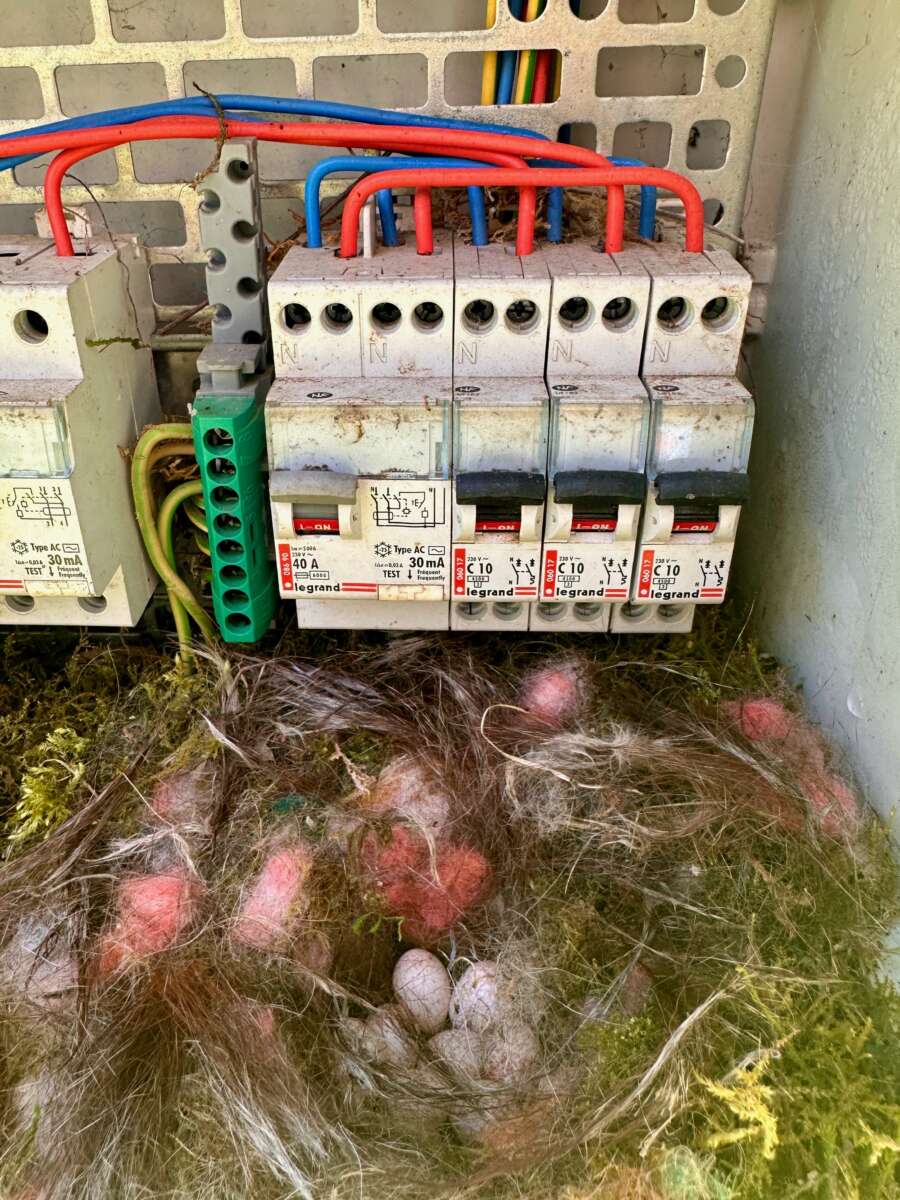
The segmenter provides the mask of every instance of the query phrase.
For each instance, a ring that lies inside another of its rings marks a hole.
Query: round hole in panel
[[[225,623],[228,628],[237,631],[247,629],[251,624],[251,620],[246,614],[238,612],[232,612],[227,615],[225,619]]]
[[[731,55],[722,59],[715,68],[715,79],[721,88],[731,88],[740,84],[745,77],[747,69],[746,61],[738,55]]]
[[[223,513],[216,516],[214,520],[215,527],[219,532],[226,533],[233,533],[239,531],[242,526],[241,520],[237,517],[228,513]]]
[[[524,606],[520,603],[506,602],[496,602],[493,606],[493,615],[499,619],[511,621],[520,617]]]
[[[221,200],[218,194],[210,189],[205,189],[200,192],[200,210],[205,214],[212,214],[219,210],[221,206]]]
[[[657,312],[657,319],[661,327],[671,333],[679,333],[687,329],[693,318],[693,312],[692,307],[688,300],[680,296],[669,298],[661,303]]]
[[[231,434],[228,430],[221,428],[214,428],[206,431],[203,439],[206,446],[211,449],[227,449],[233,447],[233,438]]]
[[[525,334],[532,331],[539,323],[540,314],[536,304],[528,298],[514,300],[506,309],[505,318],[507,326],[512,332]]]
[[[212,498],[215,503],[223,507],[230,507],[235,505],[239,500],[239,494],[234,488],[223,485],[219,485],[214,488],[212,492]]]
[[[717,198],[709,198],[703,201],[704,221],[707,226],[717,226],[722,220],[724,216],[724,204]]]
[[[244,242],[249,242],[256,238],[258,231],[256,225],[244,220],[239,220],[232,225],[232,235],[237,241]]]
[[[584,602],[574,604],[574,614],[577,619],[586,622],[595,620],[602,615],[604,609],[604,605],[600,603],[590,602]]]
[[[232,478],[236,473],[236,465],[227,458],[219,457],[211,461],[209,470],[212,477],[219,479]]]
[[[638,605],[627,603],[620,608],[620,614],[621,618],[627,621],[636,622],[642,620],[647,614],[647,605]]]
[[[241,607],[251,602],[248,593],[238,588],[230,588],[223,593],[223,602],[230,607]]]
[[[374,328],[382,333],[392,332],[400,326],[401,320],[401,312],[398,306],[391,302],[382,302],[373,306],[369,317]]]
[[[239,542],[233,539],[223,539],[217,543],[217,553],[224,559],[229,559],[233,560],[238,558],[243,554],[244,550],[243,545]]]
[[[701,318],[705,327],[717,333],[724,333],[733,327],[738,315],[738,307],[727,296],[717,296],[707,302],[701,312]]]
[[[258,295],[261,290],[262,286],[261,282],[257,279],[250,277],[243,277],[237,282],[236,289],[239,295],[244,298],[250,299]]]
[[[234,182],[239,183],[246,181],[252,176],[252,170],[250,164],[244,160],[238,159],[234,159],[228,163],[226,172],[229,179]]]
[[[578,17],[583,20],[591,20],[602,14],[608,8],[608,0],[569,0],[570,10]]]
[[[708,5],[711,11],[716,15],[732,15],[741,9],[747,0],[708,0]]]
[[[593,306],[584,296],[573,296],[562,303],[558,311],[558,318],[564,327],[573,332],[587,329],[592,322],[594,314]]]
[[[422,332],[433,332],[439,329],[443,324],[444,314],[442,307],[435,302],[425,301],[415,306],[413,314],[413,325]]]
[[[326,329],[332,332],[341,333],[349,329],[353,321],[353,315],[350,309],[344,304],[337,302],[326,305],[322,313],[321,320]]]
[[[226,256],[220,249],[209,249],[207,252],[207,266],[210,271],[217,272],[225,269],[227,262]]]
[[[21,341],[31,344],[39,344],[46,340],[49,330],[47,322],[43,316],[35,310],[26,309],[18,312],[13,319],[14,330]]]
[[[475,299],[466,305],[463,312],[463,323],[468,330],[473,333],[485,333],[494,325],[496,318],[495,306],[489,300],[481,299]]]
[[[245,569],[239,565],[235,564],[228,564],[219,569],[219,575],[222,582],[229,583],[239,583],[244,581],[247,576]]]
[[[4,600],[6,607],[13,612],[21,615],[31,612],[35,606],[35,601],[33,597],[29,596],[5,596]]]
[[[674,622],[681,619],[685,611],[685,605],[660,605],[658,609],[658,614],[661,620]]]
[[[467,602],[456,605],[457,612],[460,617],[466,620],[476,621],[481,619],[485,614],[487,610],[487,604],[482,602]]]
[[[299,303],[289,303],[282,308],[281,319],[283,325],[288,331],[296,334],[305,331],[311,324],[311,314],[307,307]]]
[[[537,605],[537,613],[542,620],[549,621],[554,621],[562,619],[565,614],[567,605],[560,603],[554,603],[542,602]]]
[[[77,598],[77,603],[82,610],[90,614],[95,614],[102,613],[107,607],[107,600],[102,596],[83,596]]]
[[[602,320],[605,327],[614,332],[624,332],[632,328],[638,319],[638,308],[629,297],[620,296],[612,299],[603,307]]]

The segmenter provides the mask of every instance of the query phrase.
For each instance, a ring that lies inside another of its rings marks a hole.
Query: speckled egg
[[[403,954],[396,964],[393,974],[393,985],[395,996],[415,1026],[424,1033],[433,1034],[442,1028],[447,1020],[451,994],[451,981],[443,964],[434,954],[422,949],[414,949]]]
[[[361,1048],[363,1054],[377,1065],[410,1070],[417,1066],[418,1054],[415,1044],[406,1031],[403,1024],[403,1013],[399,1006],[385,1005],[378,1009],[366,1019]]]
[[[525,1075],[535,1067],[540,1051],[540,1045],[535,1033],[528,1025],[518,1021],[505,1021],[486,1036],[484,1058],[484,1077],[494,1082],[508,1084],[520,1082]]]
[[[477,1033],[486,1031],[499,1016],[497,965],[494,961],[475,962],[463,973],[452,992],[449,1012],[451,1023],[455,1029],[464,1028]]]
[[[435,1064],[446,1069],[450,1075],[462,1083],[470,1083],[481,1076],[483,1068],[483,1054],[484,1050],[482,1036],[467,1028],[446,1030],[439,1033],[429,1041],[428,1047],[433,1056]]]

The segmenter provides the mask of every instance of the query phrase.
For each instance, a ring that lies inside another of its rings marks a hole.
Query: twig
[[[194,178],[191,185],[195,190],[200,183],[219,168],[222,150],[228,137],[227,123],[224,111],[216,96],[203,88],[195,81],[191,84],[197,91],[208,98],[215,109],[219,123],[219,131],[216,141],[216,149],[214,157],[210,164]]]

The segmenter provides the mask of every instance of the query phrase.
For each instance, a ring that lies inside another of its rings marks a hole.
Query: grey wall
[[[809,0],[813,35],[776,233],[780,255],[764,334],[749,350],[749,365],[759,410],[751,471],[756,495],[742,527],[740,573],[743,589],[755,602],[755,622],[763,643],[782,660],[805,690],[812,713],[846,751],[850,764],[875,806],[889,816],[900,800],[900,291],[900,244],[896,219],[900,154],[900,12],[896,0]]]

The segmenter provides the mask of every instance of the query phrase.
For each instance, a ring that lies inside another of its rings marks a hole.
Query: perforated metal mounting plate
[[[198,0],[190,6],[175,0],[67,0],[38,0],[26,10],[12,0],[0,0],[0,45],[5,45],[0,73],[0,132],[96,108],[193,94],[193,81],[217,90],[272,92],[398,106],[417,103],[420,111],[525,124],[554,137],[569,122],[576,140],[650,156],[690,175],[714,216],[721,209],[720,229],[734,233],[739,227],[776,0],[670,0],[664,5],[635,0],[581,0],[582,20],[565,0],[550,0],[542,17],[529,25],[514,19],[503,0],[493,29],[479,29],[484,0],[437,4],[429,0],[267,0]],[[132,202],[120,221],[150,234],[154,264],[166,271],[202,259],[194,194],[183,186],[212,158],[212,144],[188,147],[121,149],[90,186],[101,205]],[[557,48],[562,54],[561,92],[555,103],[536,106],[479,107],[481,51],[530,48]],[[293,223],[287,210],[297,208],[309,154],[281,149],[262,151],[267,230],[277,236]],[[17,183],[10,172],[0,176],[0,217],[12,231],[31,232],[28,208],[43,200],[30,167]],[[156,301],[161,317],[175,313],[160,285]],[[86,194],[74,184],[66,199],[84,204]],[[184,245],[172,246],[181,235],[178,207],[183,211]]]

